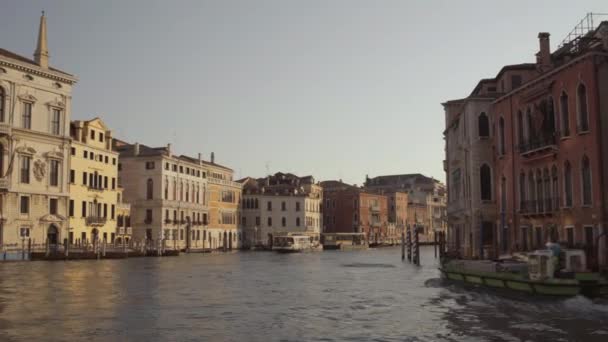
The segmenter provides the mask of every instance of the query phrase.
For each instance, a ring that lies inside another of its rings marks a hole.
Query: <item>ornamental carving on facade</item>
[[[44,178],[46,170],[46,163],[39,159],[34,162],[34,170],[33,170],[35,178],[39,181],[42,181]]]

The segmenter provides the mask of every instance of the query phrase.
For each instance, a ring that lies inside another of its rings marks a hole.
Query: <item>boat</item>
[[[369,248],[366,238],[366,233],[325,233],[321,235],[323,250],[363,250]]]
[[[286,234],[274,236],[273,239],[272,250],[281,253],[297,253],[302,252],[317,251],[322,250],[322,245],[312,237],[308,235],[303,234],[291,233]]]
[[[582,295],[590,298],[608,296],[608,278],[597,272],[592,272],[587,269],[584,251],[574,249],[562,250],[556,255],[554,249],[545,249],[531,252],[518,258],[511,258],[497,261],[489,260],[469,260],[449,258],[443,258],[441,263],[440,270],[444,278],[451,280],[485,287],[506,289],[528,294],[567,297]]]

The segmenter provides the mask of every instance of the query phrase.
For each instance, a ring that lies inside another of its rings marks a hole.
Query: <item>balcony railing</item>
[[[369,210],[372,211],[376,212],[380,211],[380,206],[377,204],[372,204],[371,206],[370,204]]]
[[[103,191],[106,189],[100,186],[90,186],[90,184],[87,188],[90,190],[97,191]]]
[[[85,221],[87,225],[96,226],[101,226],[105,224],[107,220],[105,217],[93,216],[88,216]]]
[[[7,177],[3,178],[0,178],[0,189],[8,189],[9,185],[9,181]]]
[[[522,201],[520,204],[520,212],[525,215],[545,215],[554,213],[560,209],[559,203],[559,198],[555,197],[556,198],[549,198],[545,199],[533,200]]]
[[[537,153],[544,152],[552,150],[557,150],[557,141],[560,134],[559,132],[555,132],[548,136],[543,136],[535,137],[531,138],[519,145],[519,151],[521,155],[528,156]]]
[[[165,223],[168,224],[172,224],[173,222],[173,220],[169,219],[165,219]]]

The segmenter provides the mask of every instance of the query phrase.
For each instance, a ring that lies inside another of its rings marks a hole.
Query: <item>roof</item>
[[[150,147],[139,143],[139,152],[138,157],[162,156],[163,155],[168,156],[169,154],[167,147]],[[120,152],[121,157],[136,157],[133,155],[134,151],[135,145],[126,142],[118,139],[113,139],[113,146],[114,150]],[[184,155],[173,155],[173,157],[181,160],[195,164],[199,164],[199,159]],[[204,165],[216,167],[224,169],[228,171],[233,171],[233,170],[225,166],[207,161],[201,160]]]
[[[321,185],[324,190],[339,189],[343,190],[350,189],[359,189],[356,186],[342,182],[341,180],[326,180],[328,181],[323,181],[320,183]]]
[[[2,56],[16,60],[20,62],[29,64],[38,68],[40,68],[40,67],[36,62],[31,59],[25,57],[4,49],[0,48],[0,56]],[[68,73],[58,69],[49,66],[49,70],[63,74],[72,77],[74,77],[74,75]]]

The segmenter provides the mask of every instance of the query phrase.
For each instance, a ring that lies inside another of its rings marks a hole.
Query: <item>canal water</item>
[[[516,296],[488,291],[476,291],[439,280],[432,248],[423,248],[421,268],[401,262],[399,247],[364,251],[346,252],[329,252],[283,255],[266,252],[246,252],[206,255],[196,254],[162,258],[136,258],[124,260],[0,263],[0,341],[338,341],[608,341],[608,302],[593,301],[580,297],[555,301]]]

